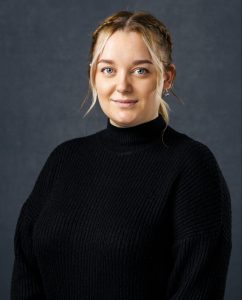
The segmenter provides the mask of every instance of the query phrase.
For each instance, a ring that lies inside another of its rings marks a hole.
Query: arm
[[[40,211],[46,197],[50,191],[57,169],[57,148],[55,148],[49,156],[42,169],[31,193],[23,205],[20,212],[17,223],[14,238],[14,252],[15,256],[12,274],[11,289],[11,300],[42,300],[46,299],[44,292],[43,285],[34,253],[32,245],[32,234],[34,223]]]
[[[32,248],[32,240],[31,236],[33,227],[27,211],[26,201],[21,210],[16,227],[14,239],[14,250],[15,256],[12,276],[11,289],[11,300],[37,299],[35,300],[45,299],[43,287],[37,264],[34,255]]]
[[[173,264],[169,280],[166,300],[220,300],[224,299],[225,286],[232,245],[231,238],[231,202],[228,188],[220,169],[211,151],[204,144],[198,144],[198,147],[190,152],[184,165],[183,171],[176,184],[173,200],[173,206],[174,226],[173,230],[174,236],[174,243],[172,249],[172,258]]]

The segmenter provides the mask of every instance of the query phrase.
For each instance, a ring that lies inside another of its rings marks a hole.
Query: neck
[[[166,126],[166,124],[162,116],[159,114],[156,118],[149,121],[134,126],[128,127],[120,127],[116,126],[111,123],[109,118],[107,118],[107,124],[106,129],[100,132],[101,143],[107,148],[112,151],[119,152],[123,152],[121,153],[140,150],[150,146],[156,143],[162,139],[162,133]]]

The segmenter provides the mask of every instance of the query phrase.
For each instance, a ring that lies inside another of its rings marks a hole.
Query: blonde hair
[[[140,33],[149,51],[156,68],[158,76],[157,77],[157,87],[156,89],[157,95],[160,99],[159,114],[161,114],[167,125],[169,121],[169,112],[170,108],[167,102],[162,97],[162,92],[159,87],[163,72],[168,71],[170,66],[172,63],[172,43],[170,33],[164,24],[148,12],[140,11],[138,12],[120,11],[108,17],[97,27],[92,36],[92,42],[89,55],[90,62],[88,76],[89,74],[89,88],[92,92],[92,103],[85,115],[92,109],[96,102],[97,98],[97,92],[95,88],[95,76],[97,65],[97,60],[104,48],[109,38],[116,30],[133,31]],[[176,96],[172,89],[171,92]],[[175,79],[176,71],[174,77]]]

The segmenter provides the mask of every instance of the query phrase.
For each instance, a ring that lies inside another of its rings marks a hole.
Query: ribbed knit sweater
[[[148,300],[223,300],[232,245],[231,238],[231,205],[230,194],[222,172],[212,152],[206,145],[170,127],[166,127],[161,114],[155,119],[135,126],[123,128],[112,125],[107,117],[107,126],[102,130],[90,135],[67,140],[57,145],[51,152],[41,170],[31,192],[22,206],[16,227],[14,242],[15,257],[11,285],[11,300],[18,300]]]

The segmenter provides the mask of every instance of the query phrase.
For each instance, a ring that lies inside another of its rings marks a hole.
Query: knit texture
[[[11,285],[11,300],[18,300],[163,300],[223,300],[232,245],[231,238],[231,203],[229,190],[214,155],[207,146],[170,127],[165,128],[165,123],[161,115],[151,121],[127,128],[115,127],[107,118],[107,125],[103,130],[84,137],[78,137],[61,143],[52,150],[43,166],[31,192],[22,206],[16,227],[14,242],[15,257]]]

